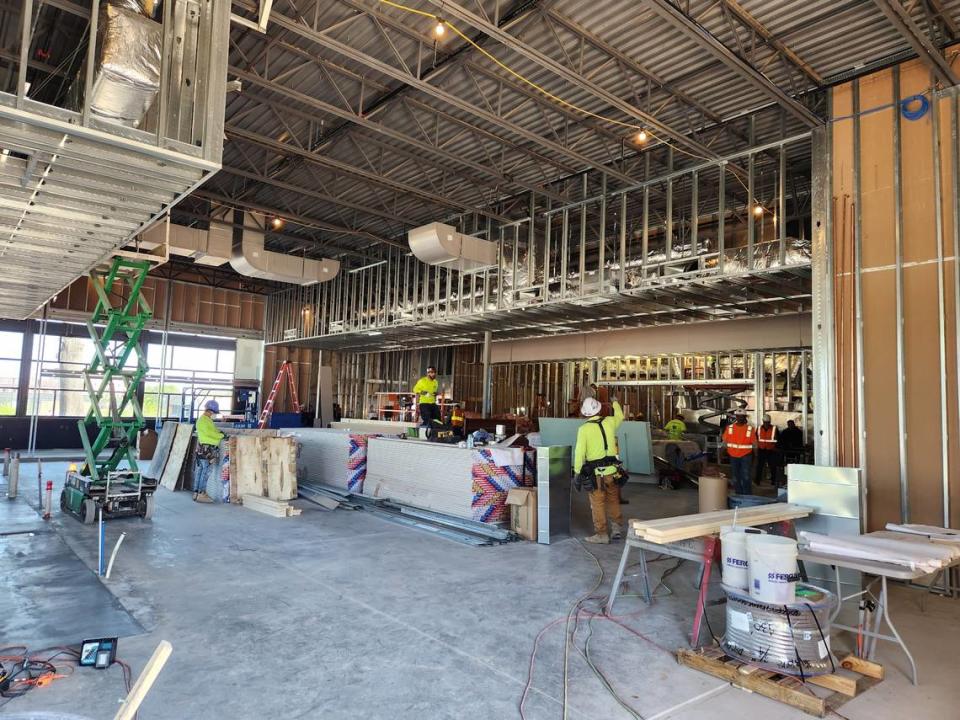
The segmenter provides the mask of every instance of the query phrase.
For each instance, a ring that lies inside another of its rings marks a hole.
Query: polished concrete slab
[[[710,677],[677,665],[671,651],[686,645],[695,598],[695,567],[688,563],[669,574],[660,593],[672,591],[647,608],[629,585],[617,607],[618,622],[581,615],[565,667],[564,627],[574,602],[585,595],[585,609],[599,609],[623,546],[585,546],[571,539],[547,547],[525,543],[477,549],[397,526],[361,512],[323,510],[304,502],[301,517],[277,519],[234,506],[193,504],[186,493],[159,492],[155,520],[123,519],[108,522],[108,546],[124,531],[127,535],[107,587],[147,632],[120,640],[120,656],[139,670],[161,638],[171,641],[175,651],[142,709],[144,720],[167,718],[514,718],[529,674],[533,677],[523,715],[530,720],[561,718],[566,695],[569,718],[713,718],[755,715],[774,719],[807,717],[770,700],[738,691]],[[893,648],[881,648],[889,679],[841,711],[852,720],[882,717],[949,717],[960,701],[960,691],[946,658],[960,642],[960,602],[931,597],[922,615],[916,592],[896,592],[895,618],[902,616],[902,630],[917,650],[922,685],[914,689],[903,675],[905,661]],[[8,711],[47,710],[110,718],[123,691],[119,671],[86,671],[9,704]],[[694,491],[670,492],[639,484],[627,486],[627,516],[648,517],[689,512],[697,504]],[[90,568],[96,564],[96,530],[59,515],[52,522],[63,539]],[[583,658],[588,636],[590,659],[632,711],[625,710],[610,694]],[[574,498],[575,528],[581,536],[589,519],[585,496]],[[675,560],[652,563],[658,574],[676,566]],[[710,616],[722,628],[722,608]],[[530,654],[539,635],[534,664]],[[4,632],[3,642],[19,641]]]

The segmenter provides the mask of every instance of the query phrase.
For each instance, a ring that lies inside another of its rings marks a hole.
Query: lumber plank
[[[696,669],[724,680],[736,686],[793,706],[803,711],[824,718],[826,711],[826,703],[824,699],[799,690],[786,687],[766,678],[741,674],[738,669],[690,650],[681,649],[676,653],[679,664]]]
[[[841,660],[841,667],[854,671],[864,676],[879,680],[884,679],[884,668],[883,666],[852,655],[848,655]]]
[[[860,685],[858,678],[837,674],[829,674],[810,677],[806,679],[808,683],[816,685],[854,698],[860,692]]]
[[[715,512],[644,521],[632,520],[630,528],[636,535],[646,540],[662,544],[717,533],[723,525],[731,524],[733,519],[733,511],[719,511]],[[745,509],[737,514],[737,525],[750,526],[771,524],[784,520],[795,519],[808,516],[812,510],[803,506],[784,504],[771,505]]]

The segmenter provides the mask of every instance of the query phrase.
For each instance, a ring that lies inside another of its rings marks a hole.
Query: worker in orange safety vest
[[[723,433],[723,442],[730,460],[735,492],[742,495],[749,495],[752,491],[751,477],[753,453],[756,440],[755,428],[747,422],[747,414],[745,410],[739,408],[735,414],[735,422],[727,426]]]
[[[770,469],[770,482],[775,486],[779,485],[780,468],[782,464],[782,454],[778,447],[779,441],[779,433],[777,425],[773,425],[769,414],[764,414],[761,425],[757,430],[757,443],[758,447],[757,460],[755,467],[755,481],[759,486],[764,478],[764,470],[768,465]]]

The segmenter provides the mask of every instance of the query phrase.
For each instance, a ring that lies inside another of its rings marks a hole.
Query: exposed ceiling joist
[[[573,85],[603,101],[626,116],[637,121],[638,126],[646,128],[659,135],[664,136],[692,150],[709,159],[717,156],[714,151],[681,131],[662,122],[654,116],[638,108],[578,73],[520,40],[511,34],[457,4],[443,0],[428,0],[443,13],[444,17],[453,17],[469,24],[485,33],[513,51],[549,70]]]
[[[730,49],[699,23],[668,0],[646,0],[648,5],[661,17],[682,33],[693,40],[742,77],[777,102],[787,111],[809,127],[816,127],[822,124],[822,120],[800,102],[788,94],[753,66]]]
[[[591,169],[605,173],[610,177],[627,184],[636,183],[638,179],[608,166],[603,163],[549,139],[487,110],[481,108],[441,88],[418,78],[414,75],[380,60],[339,41],[315,31],[304,23],[274,11],[271,20],[273,24],[317,45],[333,51],[377,72],[400,81],[457,109],[522,138],[576,164],[580,170]]]
[[[884,15],[911,46],[924,63],[928,65],[940,82],[948,88],[958,84],[957,77],[950,65],[934,44],[915,23],[906,9],[902,6],[898,0],[873,0]]]

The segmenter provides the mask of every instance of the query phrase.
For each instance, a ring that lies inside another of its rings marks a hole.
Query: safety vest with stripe
[[[734,423],[727,426],[724,435],[728,454],[732,457],[744,457],[752,453],[753,449],[753,437],[754,429],[752,425],[748,424],[741,425]]]
[[[769,429],[761,425],[757,430],[757,436],[759,448],[763,450],[775,450],[777,446],[777,426],[771,425]]]

